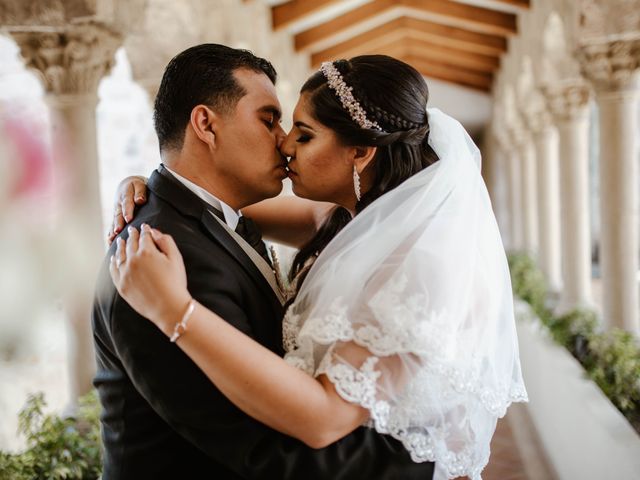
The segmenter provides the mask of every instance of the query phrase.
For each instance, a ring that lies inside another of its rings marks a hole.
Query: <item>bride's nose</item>
[[[291,131],[285,138],[284,138],[279,147],[281,153],[287,157],[291,157],[295,156],[295,141],[292,137]]]

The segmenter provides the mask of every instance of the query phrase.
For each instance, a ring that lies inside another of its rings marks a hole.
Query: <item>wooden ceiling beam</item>
[[[528,0],[493,0],[497,2],[498,2],[524,9],[529,9],[530,7],[530,1]]]
[[[423,12],[435,14],[457,22],[461,22],[465,26],[483,33],[502,35],[509,35],[517,33],[517,19],[515,14],[502,12],[482,7],[478,7],[449,0],[400,0],[403,6],[412,8]]]
[[[491,89],[493,78],[491,74],[485,74],[451,66],[443,63],[434,61],[415,55],[406,55],[401,59],[415,68],[426,77],[430,77],[487,92]]]
[[[404,25],[411,36],[428,41],[446,46],[480,54],[498,56],[507,51],[507,41],[505,37],[501,36],[478,33],[467,30],[405,16]]]
[[[372,18],[394,7],[398,7],[398,2],[391,0],[375,0],[372,2],[368,3],[324,23],[297,34],[293,37],[296,50],[301,50],[306,48],[314,43],[327,38],[352,26],[367,19]]]
[[[327,60],[349,57],[362,51],[363,46],[370,50],[377,45],[384,45],[396,41],[411,42],[417,47],[445,52],[459,53],[455,58],[471,60],[472,65],[481,65],[493,69],[499,66],[499,55],[502,51],[500,47],[506,48],[506,43],[493,41],[501,39],[494,37],[485,38],[473,33],[459,30],[451,31],[451,28],[447,28],[443,31],[434,31],[429,27],[434,24],[414,19],[401,17],[345,41],[313,54],[310,61],[314,67]],[[471,33],[470,37],[466,33]]]
[[[402,30],[397,30],[381,36],[373,37],[369,41],[355,42],[351,40],[342,45],[311,55],[312,68],[318,68],[322,62],[343,58],[350,58],[357,55],[381,53],[385,55],[389,46],[399,46],[409,55],[414,55],[440,62],[455,67],[459,66],[466,69],[486,73],[492,73],[499,68],[500,62],[498,57],[472,53],[410,37]]]
[[[292,0],[272,7],[272,23],[274,30],[278,30],[284,28],[294,22],[306,16],[316,12],[332,4],[337,4],[340,0]]]
[[[458,49],[408,37],[405,41],[409,54],[414,55],[455,66],[459,66],[471,70],[480,72],[491,73],[495,72],[500,66],[500,61],[499,57],[491,56],[463,51]]]
[[[408,2],[412,5],[424,5],[434,0],[403,0],[396,2],[389,0],[376,0],[317,26],[294,35],[294,42],[296,50],[300,51],[343,31],[358,23],[374,17],[392,8]],[[470,44],[478,43],[502,51],[506,51],[506,39],[504,33],[482,33],[444,24],[434,21],[421,20],[411,17],[402,17],[413,22],[416,28],[422,29],[446,36],[453,36],[456,40],[466,42]],[[492,11],[488,11],[494,14],[511,16],[501,18],[515,28],[515,16]],[[442,7],[455,2],[442,3],[444,0],[437,0],[432,4],[440,7],[437,11],[442,12]],[[467,8],[477,8],[457,3],[456,10],[460,7]],[[474,25],[478,23],[470,22],[466,14],[465,23]],[[486,13],[486,8],[479,11]]]

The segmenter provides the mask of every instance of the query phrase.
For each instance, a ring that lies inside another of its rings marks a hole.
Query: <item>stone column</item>
[[[528,131],[523,131],[519,139],[519,154],[521,169],[520,176],[521,188],[522,208],[523,242],[524,250],[535,257],[538,250],[538,233],[537,200],[536,163],[535,152],[531,136]]]
[[[588,181],[589,169],[588,146],[589,107],[590,91],[584,83],[575,82],[545,89],[550,109],[557,127],[559,136],[561,222],[561,244],[563,287],[560,309],[568,309],[577,306],[587,306],[591,304],[591,246],[589,220],[589,185]]]
[[[69,323],[69,342],[70,398],[72,405],[79,396],[89,391],[95,370],[90,318],[90,311],[98,265],[104,253],[105,248],[101,209],[96,130],[97,87],[99,82],[112,66],[114,54],[120,43],[120,37],[99,24],[85,24],[76,26],[51,28],[44,31],[16,32],[12,34],[20,47],[27,66],[34,69],[40,74],[46,89],[46,98],[51,114],[54,162],[56,166],[57,180],[65,194],[65,211],[60,220],[60,234],[67,234],[74,244],[69,267],[73,272],[72,284],[65,302]]]
[[[600,153],[599,157],[601,230],[600,249],[603,295],[603,313],[606,325],[620,327],[640,335],[640,307],[638,291],[639,249],[639,230],[640,216],[638,210],[638,102],[640,62],[640,39],[621,41],[582,47],[580,55],[584,72],[595,88],[600,117]]]
[[[511,244],[511,250],[520,251],[524,249],[523,219],[522,212],[522,200],[521,177],[522,173],[520,156],[517,149],[511,143],[507,147],[504,151],[504,163],[506,167],[508,178],[509,219]]]
[[[538,217],[539,263],[551,291],[559,292],[562,286],[562,278],[560,248],[560,216],[558,154],[558,139],[556,130],[552,123],[550,114],[543,110],[530,117],[529,122],[533,135],[534,146],[536,154],[537,194]]]

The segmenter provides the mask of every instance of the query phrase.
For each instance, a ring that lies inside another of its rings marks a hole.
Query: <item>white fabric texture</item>
[[[478,480],[489,459],[490,443],[498,420],[512,402],[528,400],[521,374],[510,279],[506,258],[487,190],[480,174],[480,152],[459,122],[436,109],[428,109],[431,145],[440,160],[376,200],[352,220],[319,255],[282,323],[287,362],[315,376],[326,374],[343,398],[370,410],[370,426],[401,441],[416,462],[436,461],[436,479],[467,475]]]

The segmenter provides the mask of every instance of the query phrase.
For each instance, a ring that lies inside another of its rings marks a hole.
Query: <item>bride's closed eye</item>
[[[309,135],[305,134],[301,134],[296,140],[297,143],[306,143],[311,140],[312,137]]]

